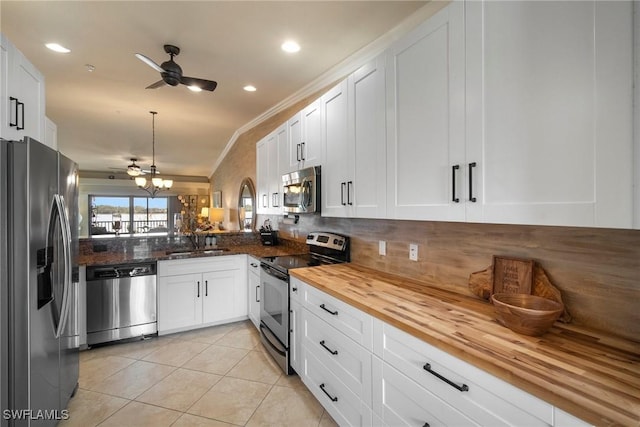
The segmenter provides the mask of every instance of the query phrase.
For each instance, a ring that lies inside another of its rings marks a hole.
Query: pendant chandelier
[[[159,191],[172,188],[173,180],[163,180],[158,174],[155,163],[155,115],[158,113],[154,111],[149,111],[152,116],[152,164],[150,168],[150,172],[151,178],[149,183],[147,183],[147,179],[141,176],[136,177],[135,180],[136,185],[141,189],[146,191],[153,198]]]

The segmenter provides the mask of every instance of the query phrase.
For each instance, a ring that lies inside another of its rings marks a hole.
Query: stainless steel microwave
[[[320,166],[314,166],[286,174],[282,176],[283,188],[283,206],[284,212],[291,213],[311,213],[320,211],[320,193],[321,171]]]

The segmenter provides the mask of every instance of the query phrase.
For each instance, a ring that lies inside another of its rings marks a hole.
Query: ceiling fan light
[[[127,174],[130,176],[136,177],[140,175],[141,175],[141,173],[140,168],[129,167],[127,170]]]
[[[155,187],[161,187],[163,186],[163,182],[162,178],[157,177],[153,177],[155,178],[152,178],[152,182]]]
[[[164,187],[168,189],[170,189],[173,185],[173,180],[164,180]]]
[[[191,86],[187,86],[189,90],[193,91],[194,92],[201,92],[202,90],[199,86],[193,85],[189,85]]]
[[[140,187],[145,187],[147,182],[146,178],[142,177],[136,177],[135,180],[136,185],[137,185]]]

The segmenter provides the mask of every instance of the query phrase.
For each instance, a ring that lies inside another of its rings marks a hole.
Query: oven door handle
[[[288,276],[285,274],[264,263],[261,263],[260,265],[264,272],[269,275],[283,281],[288,282]]]
[[[284,357],[286,357],[286,348],[285,351],[284,351],[278,348],[273,344],[272,339],[277,341],[277,339],[273,334],[265,325],[261,323],[260,326],[260,330],[261,334],[265,337],[265,340],[273,350],[279,354]],[[269,334],[272,338],[268,337]],[[268,336],[267,334],[266,332],[268,332]]]

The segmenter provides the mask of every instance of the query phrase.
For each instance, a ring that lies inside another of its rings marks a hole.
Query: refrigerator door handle
[[[55,337],[59,339],[64,330],[69,310],[69,295],[71,287],[72,274],[71,243],[71,233],[68,215],[63,196],[56,194],[54,196],[54,205],[52,209],[57,211],[56,217],[58,218],[62,237],[63,255],[64,269],[63,267],[62,302],[60,310],[60,315],[55,330]],[[50,221],[50,227],[54,226],[53,221]],[[56,214],[52,211],[52,217]],[[49,235],[51,235],[51,230],[49,230]]]

